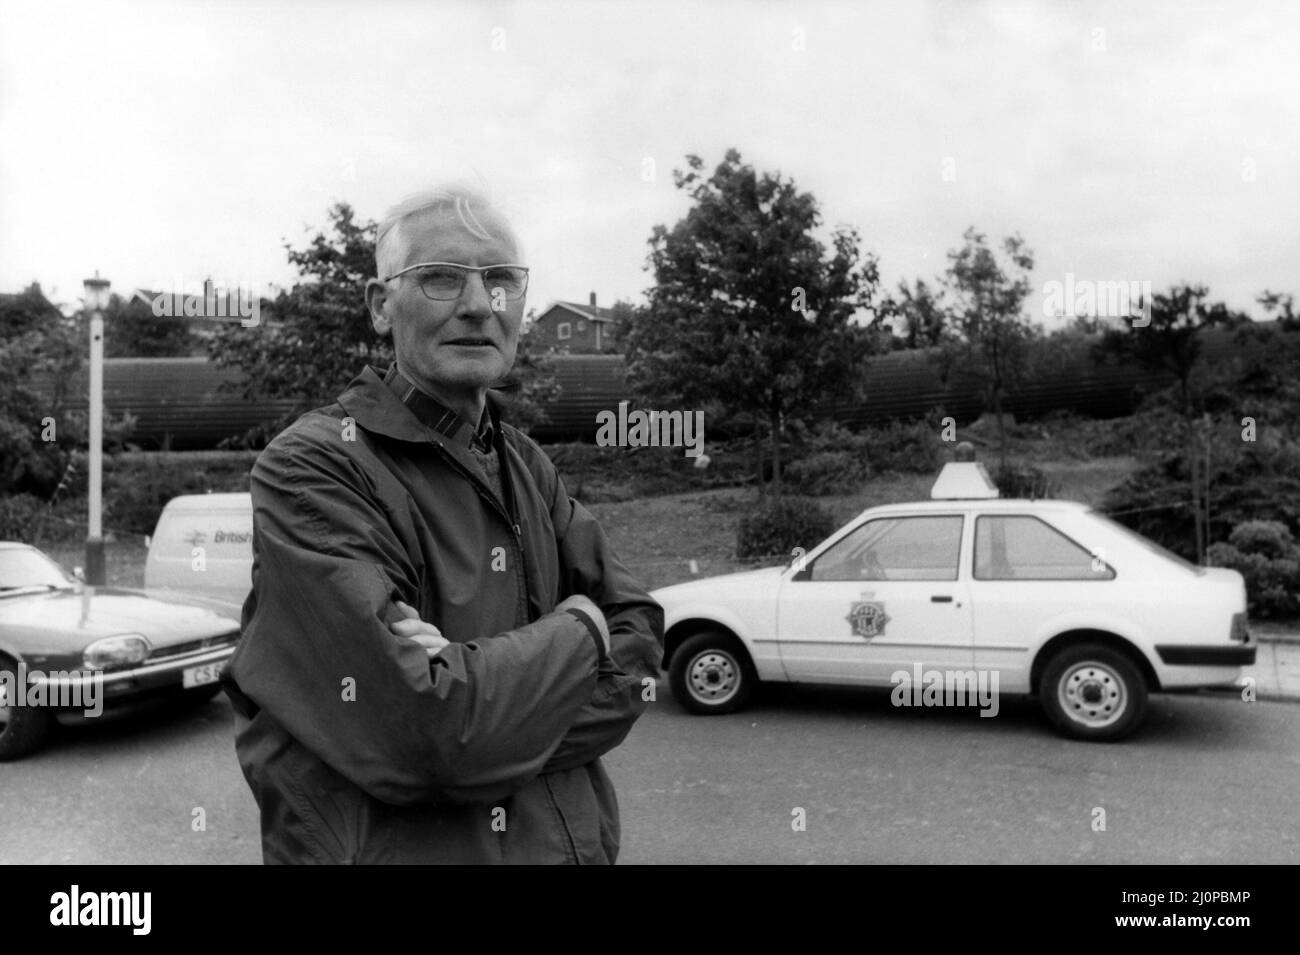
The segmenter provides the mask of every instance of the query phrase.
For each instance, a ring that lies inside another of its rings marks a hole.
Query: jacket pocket
[[[290,737],[262,709],[237,737],[237,753],[260,809],[264,858],[266,862],[285,863],[348,864],[356,862],[373,826],[372,808],[366,795]]]
[[[571,861],[581,864],[613,864],[617,858],[620,834],[617,803],[612,783],[597,760],[575,769],[546,774],[542,779],[559,819],[560,831],[572,856]]]

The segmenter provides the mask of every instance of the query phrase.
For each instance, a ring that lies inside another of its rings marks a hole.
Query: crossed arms
[[[346,466],[287,441],[260,457],[252,476],[256,550],[253,596],[245,610],[244,636],[230,672],[241,689],[308,749],[372,797],[394,804],[493,802],[515,791],[540,774],[583,766],[620,744],[644,708],[643,681],[656,675],[662,642],[662,611],[618,561],[594,518],[566,494],[557,474],[549,495],[562,597],[588,599],[607,628],[610,652],[602,657],[585,625],[563,608],[584,603],[572,598],[521,628],[448,640],[402,600],[393,581],[405,555],[381,508]]]

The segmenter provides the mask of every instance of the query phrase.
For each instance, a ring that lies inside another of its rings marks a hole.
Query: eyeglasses
[[[416,280],[424,295],[431,300],[442,301],[456,300],[463,293],[469,272],[481,273],[485,289],[492,295],[499,289],[506,300],[514,301],[523,297],[527,289],[529,268],[521,265],[508,264],[474,267],[454,263],[431,262],[412,265],[383,279],[388,281],[417,270]]]

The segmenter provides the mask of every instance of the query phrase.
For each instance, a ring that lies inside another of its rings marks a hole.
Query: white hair
[[[409,218],[433,210],[442,210],[455,215],[463,228],[473,236],[487,240],[507,240],[515,247],[517,257],[522,258],[522,250],[515,234],[504,214],[494,205],[488,196],[473,187],[460,183],[449,183],[408,196],[389,210],[378,227],[375,249],[378,278],[383,279],[405,268],[409,247],[403,224]]]

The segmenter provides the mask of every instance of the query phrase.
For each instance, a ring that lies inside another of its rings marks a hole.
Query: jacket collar
[[[384,382],[415,415],[422,423],[464,447],[485,452],[491,448],[494,442],[494,427],[486,407],[477,428],[453,410],[419,388],[398,370],[396,362],[392,362],[384,378]]]
[[[448,437],[460,447],[467,447],[469,442],[433,427],[437,419],[427,423],[411,407],[404,403],[395,390],[384,382],[386,370],[376,366],[367,365],[338,398],[338,402],[359,425],[369,431],[402,441],[424,443],[433,442],[441,444],[440,437]],[[500,429],[498,398],[489,391],[487,398],[487,414],[491,429],[499,435]],[[455,428],[468,427],[463,418],[455,416]]]

